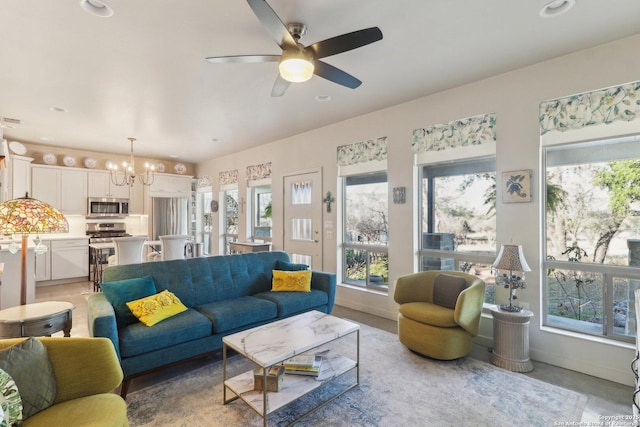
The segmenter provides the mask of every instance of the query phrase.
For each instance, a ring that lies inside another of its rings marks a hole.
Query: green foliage
[[[554,184],[547,179],[546,188],[546,208],[548,213],[554,214],[558,212],[560,208],[564,205],[564,200],[566,199],[567,193],[560,185]]]
[[[610,169],[598,171],[594,184],[607,189],[610,193],[610,197],[609,208],[616,217],[626,217],[630,212],[630,203],[640,200],[640,160],[629,160],[625,161],[609,162]]]

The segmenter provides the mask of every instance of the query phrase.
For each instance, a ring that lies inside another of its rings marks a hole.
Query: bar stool
[[[130,237],[120,237],[112,239],[115,245],[115,255],[109,256],[108,261],[108,265],[118,265],[142,263],[143,259],[143,250],[144,244],[147,239],[147,236],[132,236]]]
[[[185,258],[185,246],[186,242],[189,237],[188,235],[166,235],[162,236],[158,236],[162,244],[161,258],[162,260],[183,259]]]

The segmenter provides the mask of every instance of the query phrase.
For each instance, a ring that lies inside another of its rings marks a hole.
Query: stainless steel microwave
[[[129,214],[129,199],[107,198],[88,198],[87,218],[123,218]]]

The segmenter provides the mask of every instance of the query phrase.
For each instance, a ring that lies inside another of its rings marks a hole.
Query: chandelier
[[[131,149],[129,162],[122,162],[122,171],[120,171],[115,163],[111,163],[108,167],[110,171],[111,182],[117,186],[126,186],[133,187],[136,178],[139,178],[140,183],[146,186],[152,185],[154,178],[154,171],[155,167],[145,162],[145,171],[142,173],[136,173],[133,149],[133,143],[136,139],[131,137],[127,138],[130,142]]]

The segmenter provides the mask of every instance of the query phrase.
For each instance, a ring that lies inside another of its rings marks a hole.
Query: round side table
[[[49,301],[18,306],[6,309],[0,311],[0,337],[5,338],[11,338],[35,336],[49,336],[59,331],[63,331],[65,337],[69,337],[72,326],[72,311],[75,307],[72,303],[66,302]]]
[[[517,372],[531,372],[534,368],[529,357],[529,326],[530,320],[533,315],[531,311],[524,309],[519,312],[511,312],[502,310],[496,306],[490,309],[494,319],[493,324],[494,347],[489,359],[491,363],[502,368]]]

